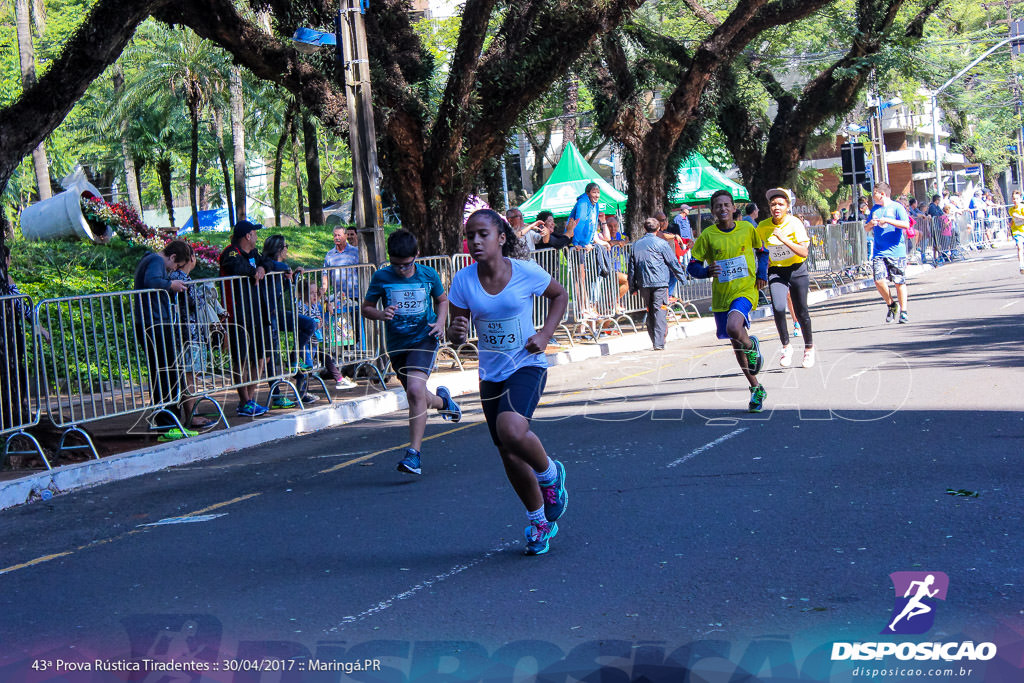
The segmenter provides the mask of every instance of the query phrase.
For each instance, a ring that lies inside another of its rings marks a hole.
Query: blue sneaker
[[[276,396],[273,400],[270,406],[271,409],[290,409],[295,408],[298,404],[293,400],[285,396]]]
[[[411,448],[407,448],[402,460],[397,464],[397,470],[401,472],[419,475],[421,474],[421,460],[420,453]]]
[[[565,469],[561,462],[556,460],[554,464],[556,468],[556,479],[550,484],[546,486],[542,485],[541,490],[544,500],[544,508],[545,518],[550,522],[554,522],[560,518],[564,513],[567,507],[568,499],[567,491],[565,487]]]
[[[436,391],[437,396],[443,400],[446,405],[439,409],[439,413],[445,421],[459,422],[462,416],[462,412],[460,407],[452,398],[448,389],[443,386],[439,386]]]
[[[236,410],[237,415],[245,417],[257,417],[263,415],[268,412],[268,408],[265,407],[258,404],[255,401],[251,400],[246,403],[238,406]]]
[[[545,554],[549,549],[549,540],[557,534],[558,528],[557,523],[553,522],[542,522],[540,523],[532,523],[525,528],[526,547],[524,553],[529,556]]]

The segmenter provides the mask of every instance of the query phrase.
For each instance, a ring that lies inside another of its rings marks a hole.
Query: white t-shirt
[[[479,376],[482,381],[502,382],[520,368],[532,366],[548,367],[544,353],[530,354],[524,345],[536,332],[533,322],[533,297],[542,295],[551,281],[551,275],[534,262],[506,259],[512,264],[512,275],[509,282],[499,294],[491,295],[484,290],[478,277],[478,265],[475,263],[455,273],[449,294],[452,305],[469,310],[478,338],[479,358]]]

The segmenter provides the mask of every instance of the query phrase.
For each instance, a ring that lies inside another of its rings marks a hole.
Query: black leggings
[[[783,267],[770,267],[768,271],[768,280],[774,317],[782,346],[789,345],[790,338],[787,321],[787,294],[791,294],[795,318],[799,322],[806,347],[812,346],[812,329],[807,301],[809,286],[809,275],[805,261],[795,265]]]

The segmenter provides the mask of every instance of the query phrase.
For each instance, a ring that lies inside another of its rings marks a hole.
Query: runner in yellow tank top
[[[807,302],[809,287],[809,274],[805,263],[809,253],[810,240],[802,222],[790,214],[791,198],[789,191],[781,188],[774,188],[766,192],[771,217],[761,221],[757,229],[769,252],[768,282],[774,317],[782,346],[779,366],[788,367],[792,364],[793,350],[790,343],[786,314],[788,301],[791,297],[794,318],[799,322],[804,340],[803,367],[808,368],[815,364],[815,353],[811,323]]]
[[[1022,202],[1022,194],[1020,190],[1014,190],[1012,194],[1013,206],[1009,209],[1009,214],[1011,221],[1010,229],[1012,238],[1016,246],[1020,273],[1024,276],[1024,202]]]

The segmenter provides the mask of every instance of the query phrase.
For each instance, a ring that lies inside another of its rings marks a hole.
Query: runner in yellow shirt
[[[1024,276],[1024,203],[1022,203],[1022,194],[1020,190],[1014,190],[1012,194],[1013,206],[1009,209],[1009,214],[1011,221],[1010,232],[1016,246],[1020,273]]]
[[[763,244],[754,227],[746,221],[735,222],[733,218],[735,207],[732,195],[727,190],[718,190],[711,197],[711,210],[716,223],[703,231],[696,240],[691,250],[692,259],[687,267],[687,273],[696,278],[714,278],[712,285],[712,310],[715,317],[718,339],[730,339],[740,367],[750,386],[749,412],[761,412],[767,392],[755,377],[763,365],[763,358],[757,338],[747,333],[750,323],[750,313],[757,304],[758,289],[766,285],[768,260]]]
[[[790,341],[787,323],[787,299],[791,295],[794,318],[799,322],[804,342],[803,367],[808,368],[815,364],[815,354],[811,324],[807,300],[809,288],[809,275],[806,262],[809,252],[810,240],[803,222],[790,214],[791,198],[789,190],[774,187],[766,192],[771,216],[759,223],[757,231],[769,252],[770,260],[767,276],[775,322],[782,345],[780,367],[791,367],[793,351]]]

